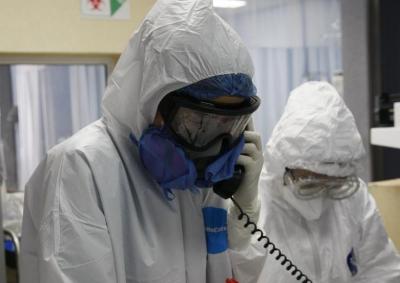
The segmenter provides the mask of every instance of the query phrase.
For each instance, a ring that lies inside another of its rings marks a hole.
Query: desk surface
[[[369,184],[369,188],[370,192],[374,197],[376,201],[378,208],[383,220],[386,229],[390,237],[399,251],[400,251],[400,185],[400,179],[395,179],[397,180],[393,180],[371,183]]]

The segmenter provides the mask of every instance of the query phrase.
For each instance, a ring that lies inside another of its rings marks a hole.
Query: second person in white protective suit
[[[293,90],[288,100],[284,113],[276,126],[268,143],[264,154],[265,162],[260,181],[260,195],[263,204],[260,219],[260,225],[275,244],[303,272],[315,283],[347,283],[352,282],[375,283],[400,283],[400,259],[382,224],[374,199],[370,195],[364,182],[357,177],[357,165],[364,154],[364,148],[352,114],[334,88],[326,82],[308,82]],[[258,283],[280,283],[305,282],[303,276],[297,281],[298,271],[294,277],[283,266],[274,257],[279,253],[275,252],[273,256],[268,256]]]
[[[103,102],[103,118],[82,130],[66,141],[50,150],[27,184],[23,225],[21,255],[21,283],[117,282],[122,283],[195,283],[256,282],[262,268],[264,252],[260,247],[250,243],[250,235],[237,218],[237,211],[225,200],[214,193],[211,187],[232,177],[237,165],[244,166],[245,172],[235,197],[256,221],[259,209],[257,185],[263,162],[259,135],[244,128],[259,104],[252,81],[253,67],[248,53],[238,36],[213,10],[211,0],[159,0],[130,40],[110,78]]]

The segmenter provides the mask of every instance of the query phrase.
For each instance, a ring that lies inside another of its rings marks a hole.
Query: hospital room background
[[[263,146],[265,145],[282,113],[291,90],[305,81],[316,80],[328,81],[334,85],[355,116],[367,153],[360,176],[369,183],[370,191],[375,197],[389,235],[399,250],[400,246],[400,102],[400,45],[399,0],[214,0],[215,9],[239,34],[250,51],[255,67],[255,83],[263,104],[253,117],[256,130],[261,133]],[[104,0],[58,1],[42,0],[38,1],[2,1],[0,11],[0,124],[0,138],[1,224],[4,232],[0,234],[0,282],[18,282],[18,260],[24,187],[30,176],[48,150],[92,122],[101,117],[101,100],[110,74],[130,35],[153,5],[155,0],[130,0],[118,1]]]

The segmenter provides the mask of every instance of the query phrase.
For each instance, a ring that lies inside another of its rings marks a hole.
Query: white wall
[[[362,0],[342,0],[342,30],[343,36],[342,40],[343,48],[343,64],[344,86],[344,99],[349,108],[353,113],[359,130],[361,134],[367,154],[362,163],[363,167],[361,177],[366,181],[371,181],[371,155],[370,138],[371,110],[370,101],[371,93],[369,81],[369,56],[368,19],[368,1]]]
[[[80,0],[36,0],[32,1],[24,0],[17,0],[7,1],[0,1],[0,54],[76,54],[119,54],[125,46],[130,35],[140,22],[156,0],[131,0],[131,20],[96,20],[80,17]]]

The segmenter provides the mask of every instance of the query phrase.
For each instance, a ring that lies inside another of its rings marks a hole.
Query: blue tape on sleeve
[[[227,221],[227,212],[225,209],[213,207],[204,207],[203,210],[203,214],[205,229],[207,245],[207,250],[209,254],[216,254],[221,253],[227,250],[228,246]]]

